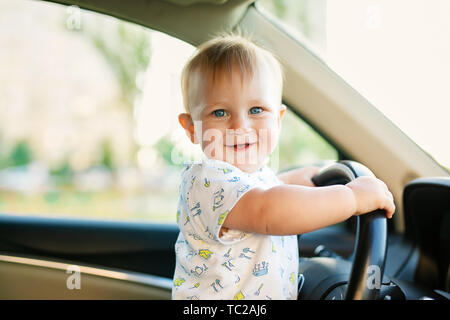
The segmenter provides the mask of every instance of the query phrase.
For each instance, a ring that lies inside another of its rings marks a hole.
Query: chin
[[[251,173],[255,172],[263,165],[261,164],[239,164],[231,163],[236,167],[240,169],[240,170],[244,172]]]

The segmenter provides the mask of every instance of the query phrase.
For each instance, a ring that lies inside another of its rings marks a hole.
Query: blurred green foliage
[[[150,31],[140,26],[118,20],[115,24],[104,24],[100,23],[93,25],[89,25],[83,28],[83,33],[91,40],[110,66],[116,75],[121,85],[125,104],[132,109],[136,96],[140,91],[138,80],[138,75],[146,70],[151,58],[151,44]]]
[[[20,140],[15,143],[12,147],[8,148],[5,143],[0,140],[0,169],[10,167],[23,166],[29,164],[33,159],[33,154],[28,142],[25,140]]]
[[[174,147],[174,143],[170,140],[170,135],[166,135],[161,138],[160,138],[158,142],[155,143],[154,147],[157,151],[159,156],[163,159],[166,164],[172,166],[180,166],[182,165],[175,164],[172,160],[172,151]]]
[[[74,172],[70,165],[69,161],[67,158],[66,160],[56,167],[51,169],[49,173],[52,178],[52,181],[58,186],[71,186],[74,174]]]
[[[101,148],[101,154],[100,165],[112,171],[116,168],[115,167],[113,163],[113,152],[111,147],[111,143],[107,140],[106,140],[102,143]]]
[[[13,148],[9,157],[11,166],[21,166],[29,164],[32,160],[32,154],[31,150],[27,141],[22,140],[17,143]]]
[[[310,38],[312,34],[312,30],[313,26],[311,20],[311,16],[308,12],[308,8],[311,2],[318,1],[320,0],[258,0],[258,5],[260,5],[264,8],[269,11],[282,21],[292,26],[298,30],[304,35],[309,38]]]
[[[293,113],[292,111],[288,110],[283,119],[279,143],[279,167],[282,170],[292,167],[301,166],[319,162],[322,160],[338,160],[338,155],[337,150],[331,145],[309,125],[304,121]]]

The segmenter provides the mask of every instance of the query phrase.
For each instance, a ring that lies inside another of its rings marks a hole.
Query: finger
[[[380,180],[380,181],[382,185],[386,191],[389,191],[389,189],[387,185],[384,181]]]
[[[389,200],[392,201],[394,200],[393,195],[389,190],[386,190],[385,193]]]
[[[388,210],[387,211],[387,218],[391,219],[395,212],[395,208],[396,209],[394,204],[392,202],[391,205],[390,205]]]
[[[385,214],[387,219],[391,219],[393,214],[389,209],[385,209]]]

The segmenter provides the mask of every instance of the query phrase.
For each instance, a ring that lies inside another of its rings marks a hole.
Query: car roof
[[[45,1],[60,3],[67,5],[75,5],[79,7],[106,14],[151,28],[151,29],[163,32],[187,42],[195,46],[210,38],[215,34],[221,31],[233,29],[239,22],[245,14],[246,10],[256,0],[130,0],[126,1],[116,0],[58,0],[54,1],[50,0]]]

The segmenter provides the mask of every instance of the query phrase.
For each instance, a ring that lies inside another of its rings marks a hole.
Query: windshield
[[[366,98],[426,152],[444,167],[450,168],[450,150],[448,140],[450,136],[450,97],[449,92],[450,83],[450,1],[444,0],[427,1],[423,0],[412,1],[406,0],[347,0],[343,1],[321,0],[261,0],[257,2],[257,8],[275,16],[284,23],[288,32],[295,36],[305,38],[313,44],[315,50],[330,67]]]

